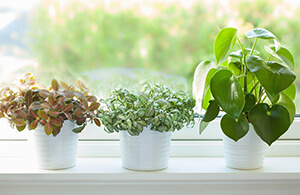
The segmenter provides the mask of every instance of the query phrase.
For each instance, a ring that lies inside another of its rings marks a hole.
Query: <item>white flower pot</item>
[[[249,124],[249,130],[247,134],[242,138],[236,142],[225,135],[223,135],[224,153],[226,164],[226,166],[231,168],[238,169],[255,169],[262,168],[266,149],[266,143],[261,140],[261,139],[256,133],[254,129],[252,124]]]
[[[126,131],[121,131],[120,134],[121,152],[122,162],[122,166],[127,169],[133,170],[146,171],[151,171],[160,170],[164,169],[168,167],[168,163],[170,147],[171,137],[171,132],[161,132],[150,130],[150,127],[144,128],[142,133],[137,136],[132,136]]]
[[[78,134],[71,132],[75,125],[72,121],[64,121],[63,126],[59,134],[55,138],[52,134],[47,136],[44,131],[44,127],[39,125],[36,129],[31,131],[32,132],[30,140],[32,145],[32,151],[33,157],[36,163],[38,168],[45,169],[64,169],[74,167],[76,164],[76,160],[78,140]]]

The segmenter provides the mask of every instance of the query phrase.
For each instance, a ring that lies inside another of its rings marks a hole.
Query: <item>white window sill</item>
[[[41,194],[45,195],[50,194],[110,194],[136,194],[140,195],[147,194],[170,194],[174,195],[197,194],[234,194],[293,194],[299,194],[300,188],[300,157],[266,157],[263,169],[248,171],[233,170],[224,166],[224,158],[171,158],[167,169],[155,172],[135,172],[121,168],[121,158],[78,158],[76,167],[64,170],[43,170],[35,169],[30,159],[26,158],[0,158],[0,194]]]

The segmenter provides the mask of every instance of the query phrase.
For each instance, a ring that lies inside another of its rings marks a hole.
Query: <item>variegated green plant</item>
[[[102,125],[96,115],[96,112],[100,105],[95,96],[88,94],[88,88],[80,81],[76,83],[77,88],[68,85],[64,82],[59,82],[53,78],[50,89],[46,89],[42,86],[37,84],[33,76],[29,73],[20,80],[20,84],[17,86],[17,90],[7,87],[2,89],[0,93],[0,118],[7,118],[12,127],[16,127],[19,131],[23,131],[27,127],[31,130],[36,129],[37,125],[42,125],[46,134],[56,136],[60,131],[65,120],[73,121],[79,126],[73,129],[73,132],[78,133],[84,129],[88,122],[93,122],[98,126]]]
[[[296,94],[296,88],[294,84],[296,76],[293,71],[295,64],[293,56],[288,49],[280,45],[276,36],[268,30],[260,28],[251,29],[245,33],[247,40],[253,40],[252,48],[246,48],[237,36],[237,29],[233,28],[223,28],[217,35],[214,42],[214,52],[217,66],[210,69],[207,75],[205,83],[202,105],[203,109],[207,110],[200,124],[200,134],[209,123],[217,117],[220,110],[226,113],[221,120],[221,128],[225,135],[234,140],[237,141],[247,134],[249,130],[249,122],[253,125],[255,131],[260,138],[266,143],[270,145],[286,132],[292,123],[296,112],[295,105],[293,101]],[[256,50],[258,44],[263,44],[267,54],[264,54]],[[239,50],[232,52],[232,49],[237,45]],[[271,40],[274,45],[269,46],[267,40]],[[201,64],[208,64],[211,62],[206,62]]]
[[[161,132],[168,131],[174,132],[173,131],[182,129],[185,125],[190,126],[194,126],[194,113],[193,109],[195,105],[195,100],[182,91],[171,91],[168,87],[164,86],[146,84],[148,85],[143,86],[142,90],[136,94],[131,93],[125,89],[120,89],[114,90],[110,97],[106,100],[102,100],[105,106],[99,110],[99,116],[102,123],[105,127],[105,132],[111,133],[126,130],[132,135],[138,135],[142,132],[144,127],[150,126],[152,130]]]

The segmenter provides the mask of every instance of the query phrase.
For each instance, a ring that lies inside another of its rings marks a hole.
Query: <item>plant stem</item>
[[[258,38],[256,38],[251,51],[250,55],[251,57],[253,53],[258,40]]]
[[[269,56],[267,61],[269,61],[271,59],[272,55],[271,53],[270,56]]]
[[[255,89],[259,83],[258,80],[250,91],[251,94]]]
[[[260,90],[260,96],[257,102],[260,103],[260,101],[264,94],[264,89],[260,88],[263,90]]]
[[[237,40],[239,44],[239,45],[241,48],[243,55],[243,59],[244,63],[242,63],[241,64],[241,68],[245,76],[244,79],[244,92],[247,92],[247,73],[246,58],[245,60],[246,56],[245,49],[242,45],[239,39],[237,37]],[[240,61],[242,62],[242,60]]]
[[[244,92],[247,92],[247,75],[248,69],[247,71],[247,66],[243,67],[245,68],[245,72],[244,73],[245,76],[244,81]],[[246,60],[244,60],[244,61],[246,65]],[[245,57],[245,56],[244,55],[244,57]]]
[[[240,59],[241,67],[240,72],[239,70],[239,75],[240,75],[244,72],[243,69],[243,64],[242,59]]]
[[[266,94],[262,100],[263,103],[267,97]]]
[[[239,39],[237,37],[237,40],[241,49],[243,53],[244,56],[244,49]]]
[[[236,77],[237,79],[240,78],[245,77],[245,75],[240,75]]]
[[[244,73],[246,76],[244,80],[244,91],[247,92],[247,71],[248,71],[246,63],[246,58],[245,60],[246,56],[244,54],[244,59],[245,67],[245,73]],[[256,38],[251,51],[250,54],[251,57],[253,53],[258,40],[258,38]],[[243,55],[244,53],[243,51]]]

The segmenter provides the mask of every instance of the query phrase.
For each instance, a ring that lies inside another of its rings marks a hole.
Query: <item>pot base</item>
[[[223,140],[224,148],[224,152],[226,167],[243,170],[248,170],[259,169],[263,167],[264,156],[265,156],[266,145],[256,133],[251,124],[250,124],[248,133],[246,135],[236,142],[225,135],[224,134]]]
[[[53,167],[45,166],[47,167],[45,167],[38,165],[36,166],[40,169],[47,170],[62,170],[74,168],[76,165],[75,163],[75,165],[63,167],[63,166],[57,168]]]
[[[149,170],[145,169],[147,170],[139,169],[135,169],[129,168],[122,166],[124,169],[131,171],[146,172],[161,171],[167,169],[168,167],[163,168],[159,169],[153,169]]]
[[[231,169],[242,170],[257,170],[263,168],[263,166],[259,167],[255,166],[253,167],[247,166],[247,168],[235,166],[233,167],[231,167],[226,164],[226,168],[227,167]]]
[[[55,137],[52,135],[46,135],[42,126],[38,126],[38,128],[32,131],[30,139],[32,150],[32,158],[34,159],[36,167],[40,169],[55,170],[64,169],[68,169],[76,166],[76,159],[78,140],[78,134],[73,133],[72,130],[74,127],[74,123],[69,121],[65,121],[61,130],[59,134]]]
[[[165,169],[168,167],[168,163],[170,146],[171,136],[171,132],[161,132],[150,130],[150,127],[142,129],[144,130],[137,136],[132,136],[126,131],[120,131],[121,152],[122,160],[122,165],[125,169],[137,171],[157,171]]]

